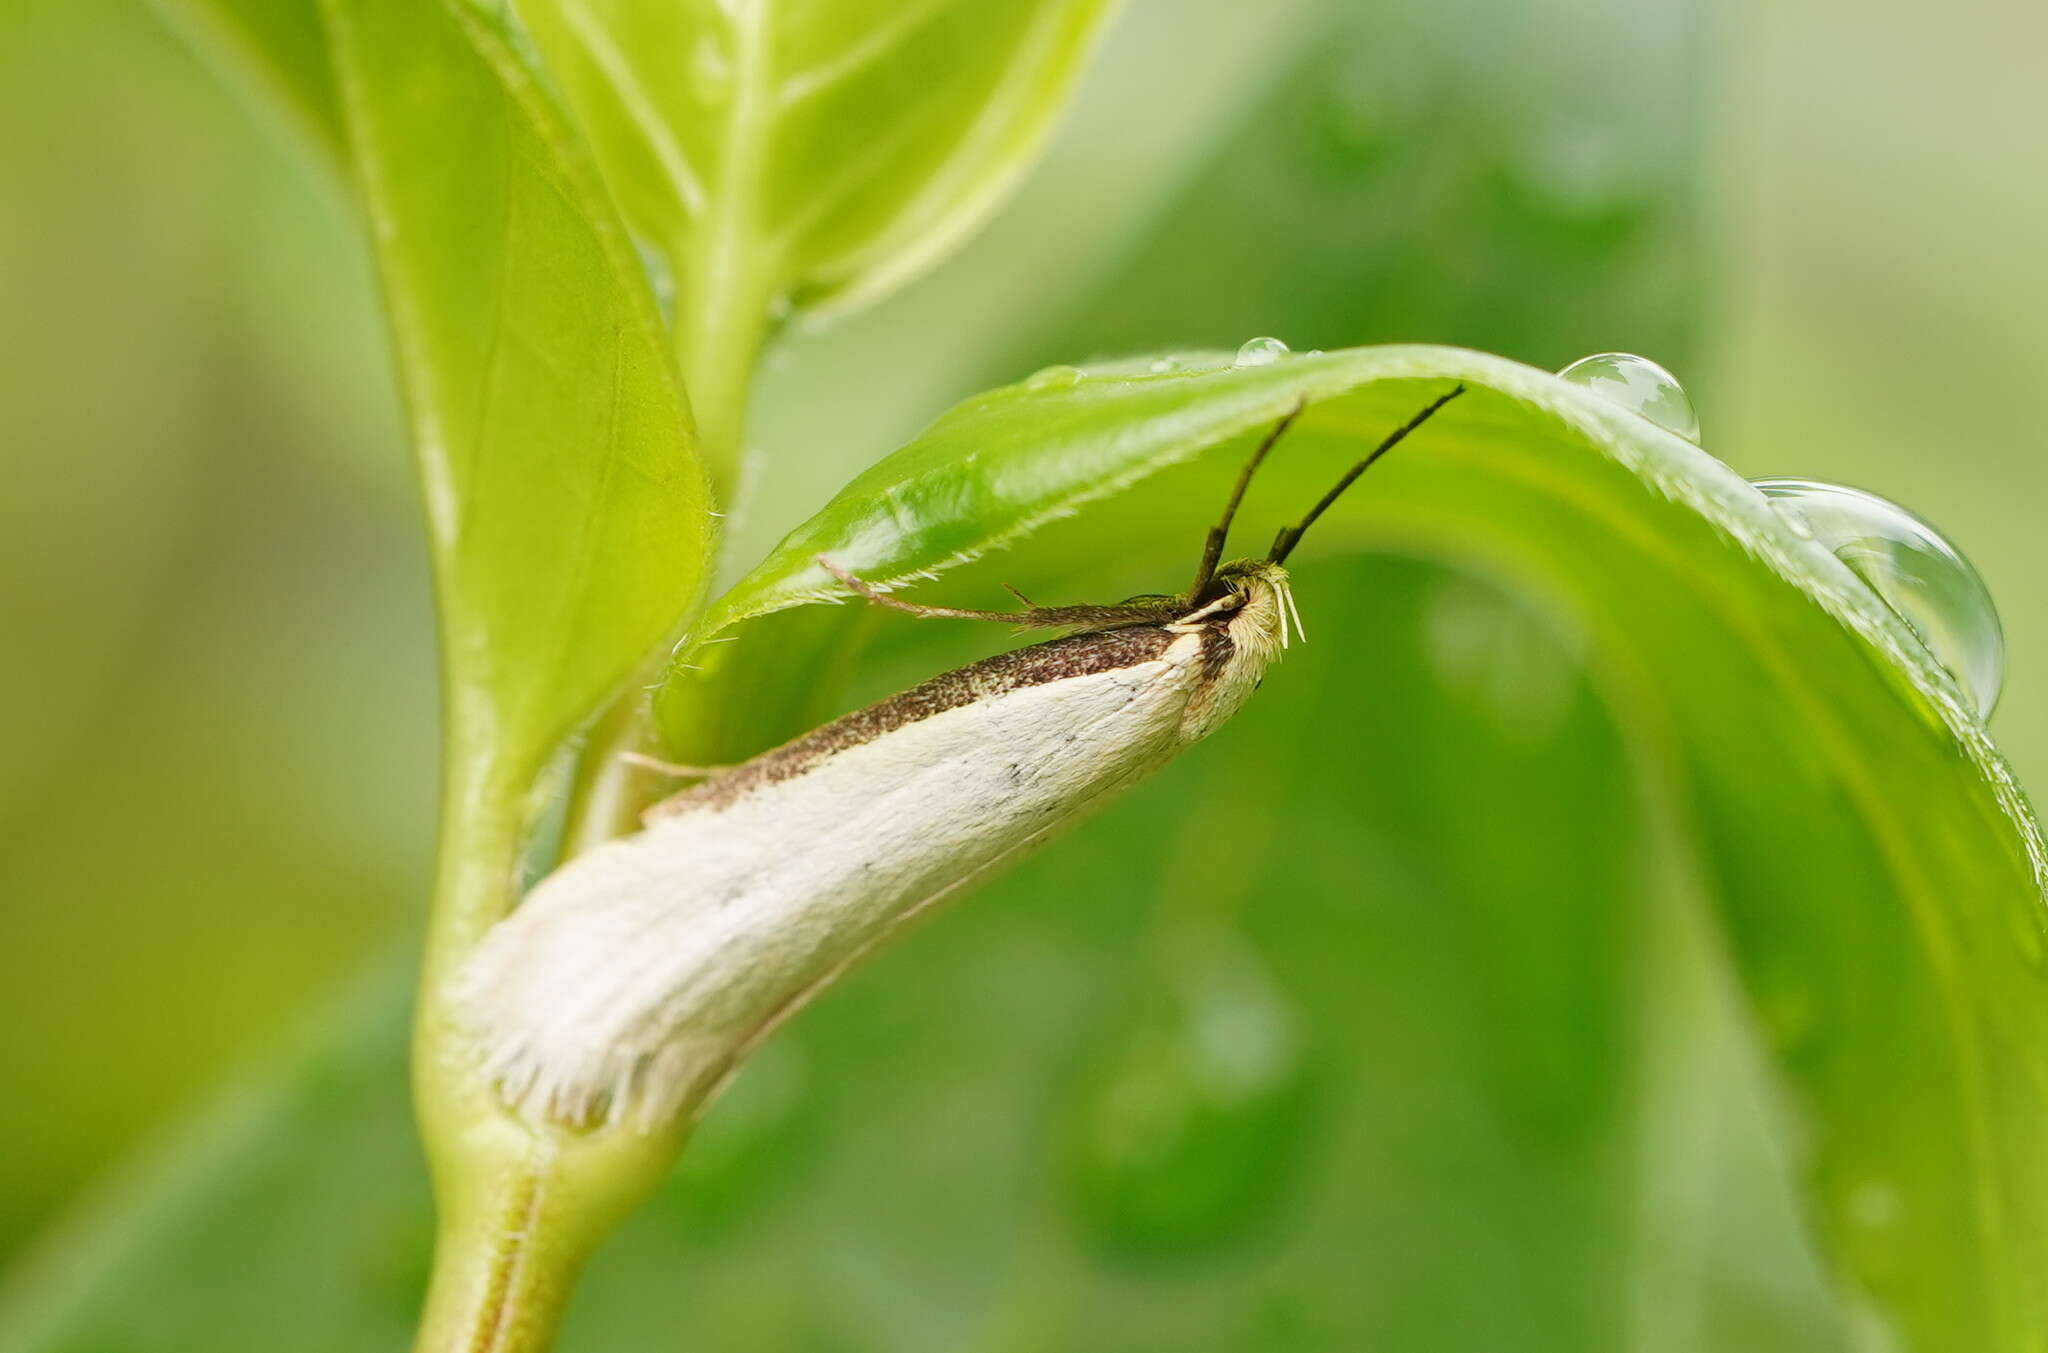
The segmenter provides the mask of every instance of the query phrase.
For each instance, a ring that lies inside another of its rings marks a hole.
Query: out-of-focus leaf
[[[534,0],[520,10],[568,92],[631,226],[665,257],[674,274],[677,349],[710,446],[736,457],[740,398],[764,328],[777,310],[852,306],[887,289],[946,250],[993,206],[1027,166],[1052,124],[1110,7],[1110,0],[856,0],[800,5],[771,0]]]
[[[1300,350],[1418,339],[1486,348],[1549,366],[1615,347],[1676,360],[1707,319],[1713,273],[1700,262],[1705,222],[1698,170],[1704,52],[1712,47],[1705,7],[1689,0],[1573,0],[1542,6],[1386,3],[1322,5],[1296,58],[1123,250],[1114,266],[1016,351],[1015,366],[1197,344],[1229,345],[1272,333]]]
[[[411,964],[393,964],[357,995],[327,1011],[315,1035],[294,1040],[292,1061],[252,1088],[224,1098],[128,1178],[120,1179],[73,1225],[80,1238],[10,1273],[0,1347],[8,1353],[54,1348],[173,1353],[257,1340],[310,1350],[399,1350],[409,1346],[435,1234],[423,1165],[404,1084]],[[162,1250],[145,1239],[167,1228],[179,1232],[179,1244]],[[223,1275],[219,1285],[190,1282],[195,1269]],[[108,1272],[120,1272],[121,1300],[109,1300]],[[241,1181],[232,1195],[219,1188],[229,1174]]]
[[[412,417],[437,571],[451,755],[459,770],[483,757],[519,785],[687,613],[704,578],[710,529],[705,482],[659,320],[630,245],[561,117],[502,31],[459,0],[331,0],[327,8]]]
[[[287,118],[328,160],[339,163],[345,152],[346,131],[330,65],[319,0],[154,0],[156,7],[204,53],[226,69],[231,78],[284,111]]]

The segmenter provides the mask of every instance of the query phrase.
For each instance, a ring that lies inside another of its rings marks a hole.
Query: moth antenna
[[[1259,444],[1240,472],[1218,523],[1210,528],[1195,579],[1187,594],[1187,601],[1192,604],[1198,601],[1214,579],[1233,519],[1239,508],[1253,476],[1269,452],[1305,409],[1305,400],[1297,400],[1293,408],[1284,414]]]
[[[1347,471],[1295,526],[1281,528],[1275,539],[1267,561],[1276,564],[1284,562],[1306,532],[1364,472],[1451,401],[1465,392],[1466,387],[1460,383],[1391,432],[1374,449]]]

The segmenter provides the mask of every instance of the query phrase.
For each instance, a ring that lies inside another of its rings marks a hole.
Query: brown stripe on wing
[[[867,743],[889,732],[940,713],[1008,692],[1070,678],[1127,668],[1160,658],[1179,636],[1161,626],[1141,625],[1064,637],[1014,650],[942,674],[917,686],[853,712],[648,809],[649,819],[706,807],[723,807],[754,789],[796,777],[831,755]],[[1204,627],[1204,659],[1215,662],[1212,646],[1219,627]]]

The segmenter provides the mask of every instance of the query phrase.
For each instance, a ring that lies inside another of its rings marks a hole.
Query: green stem
[[[558,1191],[544,1160],[536,1153],[514,1161],[488,1188],[467,1190],[454,1199],[443,1192],[436,1246],[436,1264],[416,1344],[419,1353],[538,1353],[549,1346],[565,1305],[567,1292],[584,1255],[556,1245],[543,1249],[529,1238],[549,1234],[549,1208]]]
[[[745,449],[745,428],[756,363],[774,325],[774,267],[748,245],[744,210],[736,204],[720,213],[723,227],[675,253],[679,280],[697,302],[675,316],[673,342],[679,373],[691,406],[701,453],[710,472],[717,500],[728,511],[732,506]],[[737,203],[749,196],[748,184],[729,183],[727,196]]]
[[[444,796],[444,836],[416,1025],[413,1072],[416,1110],[434,1182],[439,1228],[427,1304],[415,1345],[416,1353],[542,1353],[550,1343],[576,1275],[599,1239],[659,1181],[680,1143],[684,1128],[650,1134],[635,1130],[579,1129],[528,1122],[509,1111],[475,1072],[447,1002],[449,979],[478,941],[517,901],[529,769],[505,770],[457,759]]]

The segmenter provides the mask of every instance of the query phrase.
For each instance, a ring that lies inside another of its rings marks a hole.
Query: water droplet
[[[2003,680],[2004,640],[1995,605],[1983,580],[1962,554],[1929,523],[1903,507],[1865,491],[1836,484],[1793,478],[1770,478],[1751,481],[1796,528],[1802,528],[1850,567],[1893,611],[1906,620],[1963,689],[1980,716],[1988,715],[1996,703]]]
[[[1166,374],[1179,370],[1181,365],[1178,359],[1170,357],[1160,357],[1152,360],[1147,369],[1153,374]]]
[[[1073,386],[1082,379],[1083,373],[1076,367],[1069,365],[1051,365],[1034,372],[1024,383],[1025,389],[1035,391],[1058,389]]]
[[[1248,340],[1238,349],[1233,365],[1240,367],[1264,366],[1278,362],[1290,355],[1290,350],[1287,344],[1275,337],[1263,336]]]
[[[1311,1083],[1298,1020],[1246,952],[1228,951],[1176,979],[1155,1008],[1115,1042],[1080,1106],[1072,1171],[1078,1205],[1104,1239],[1119,1249],[1153,1251],[1200,1249],[1239,1234],[1276,1200],[1295,1159]]]
[[[1647,358],[1625,353],[1603,353],[1580,359],[1558,372],[1561,378],[1583,386],[1615,404],[1637,414],[1675,434],[1697,443],[1701,431],[1693,406],[1674,375]]]

